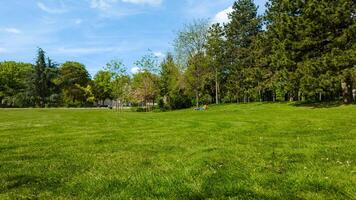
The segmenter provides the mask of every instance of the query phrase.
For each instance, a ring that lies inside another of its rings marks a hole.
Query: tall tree
[[[112,84],[113,74],[108,71],[99,70],[94,77],[93,82],[94,85],[93,90],[94,95],[97,100],[103,104],[106,99],[111,99],[113,98],[112,91],[113,91]]]
[[[116,103],[117,103],[116,107],[119,111],[121,109],[124,103],[130,100],[131,88],[131,80],[121,60],[113,60],[108,63],[107,64],[105,70],[109,71],[112,75],[113,76],[112,85],[112,96],[116,99]]]
[[[47,67],[45,53],[40,47],[38,50],[36,63],[34,67],[34,82],[33,80],[34,87],[34,91],[36,98],[36,105],[42,107],[44,107],[46,102],[46,98],[48,93],[48,82],[46,73]]]
[[[163,98],[163,102],[170,108],[174,107],[173,102],[173,96],[177,88],[177,86],[179,79],[180,73],[178,68],[174,61],[173,55],[168,53],[166,57],[161,64],[160,77],[160,91],[161,95]]]
[[[293,1],[271,0],[269,3],[267,15],[268,24],[267,28],[272,47],[271,56],[271,65],[275,70],[278,78],[274,79],[279,81],[281,88],[290,98],[296,100],[299,92],[305,98],[312,100],[318,99],[319,100],[332,99],[338,96],[340,89],[340,81],[342,83],[344,103],[350,103],[352,87],[349,69],[355,67],[355,47],[354,43],[355,33],[355,3],[349,0],[331,1],[326,0],[316,1],[307,1],[299,0]]]
[[[83,104],[85,103],[87,98],[86,94],[87,94],[85,90],[82,88],[86,88],[89,84],[90,82],[90,78],[89,74],[85,68],[86,67],[82,64],[77,62],[66,62],[60,66],[59,70],[60,74],[58,83],[60,84],[64,94],[65,100],[68,104],[72,104],[76,103]]]
[[[195,101],[197,109],[198,108],[200,104],[200,98],[202,95],[202,93],[208,79],[210,71],[209,72],[208,64],[208,60],[206,56],[202,53],[199,53],[189,59],[188,63],[188,67],[185,73],[186,80],[188,84],[189,90],[193,92],[195,96]]]
[[[257,15],[257,7],[252,0],[239,0],[233,3],[233,11],[229,15],[230,20],[225,27],[227,42],[226,48],[228,57],[227,58],[229,65],[229,82],[232,83],[232,87],[239,88],[236,90],[237,100],[242,92],[244,97],[244,101],[248,101],[251,97],[254,89],[257,85],[254,77],[256,69],[255,66],[255,59],[250,52],[251,52],[252,44],[258,34],[261,30],[261,19]]]
[[[138,73],[133,76],[133,81],[132,85],[133,89],[133,95],[139,102],[143,103],[146,111],[149,111],[149,103],[151,102],[153,107],[155,100],[159,93],[158,81],[158,77],[154,74],[147,71],[143,71]]]
[[[205,47],[207,40],[209,25],[210,25],[209,21],[204,19],[195,20],[191,23],[184,26],[184,28],[177,33],[177,37],[174,41],[174,46],[177,60],[177,64],[184,70],[187,66],[188,60],[195,55],[201,53],[205,51]]]
[[[207,42],[206,47],[207,49],[207,53],[210,59],[210,64],[215,74],[215,103],[219,105],[219,97],[220,81],[221,77],[220,76],[223,70],[224,62],[224,56],[225,50],[224,46],[225,44],[224,37],[225,37],[223,28],[218,24],[213,24],[209,29]]]
[[[152,105],[154,105],[157,95],[158,97],[159,87],[158,78],[157,74],[159,70],[158,65],[157,56],[156,56],[150,51],[149,50],[148,54],[144,55],[141,59],[135,62],[135,66],[139,67],[139,71],[138,73],[134,75],[133,82],[133,87],[136,98],[142,100],[144,103],[147,112],[149,108],[148,103],[148,102],[152,101]]]

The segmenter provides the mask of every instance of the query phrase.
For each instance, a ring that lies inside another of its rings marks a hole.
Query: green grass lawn
[[[0,199],[168,199],[356,199],[356,106],[340,106],[329,108],[298,107],[286,104],[250,104],[248,105],[235,105],[213,106],[207,111],[199,111],[187,110],[163,113],[117,113],[110,110],[30,109],[0,109]]]

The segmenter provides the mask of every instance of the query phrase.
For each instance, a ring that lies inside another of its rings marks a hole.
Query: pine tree
[[[271,43],[272,49],[270,57],[271,61],[271,66],[274,72],[273,80],[277,81],[276,85],[279,92],[293,100],[297,100],[300,95],[309,100],[333,100],[340,92],[340,79],[344,79],[343,85],[345,89],[344,96],[345,102],[350,102],[352,85],[349,73],[349,69],[355,66],[355,47],[354,43],[355,33],[355,21],[354,17],[355,5],[352,1],[347,0],[335,1],[323,0],[319,1],[313,0],[308,1],[298,0],[271,0],[269,4],[267,15],[268,25],[268,39]]]
[[[301,38],[300,38],[298,26],[300,22],[301,2],[300,0],[295,1],[289,0],[271,0],[268,5],[268,9],[266,17],[267,20],[268,40],[271,46],[271,53],[269,58],[271,62],[271,68],[274,73],[272,78],[273,82],[274,96],[280,100],[297,100],[298,98],[300,75],[297,69],[301,60],[302,60],[303,52],[296,49],[297,45]]]
[[[229,16],[230,21],[225,28],[227,40],[227,51],[229,67],[229,78],[230,88],[234,88],[237,100],[242,93],[244,97],[244,101],[248,101],[253,96],[254,90],[257,84],[254,79],[255,71],[255,60],[251,54],[251,46],[257,35],[261,30],[261,19],[257,15],[257,7],[252,0],[237,0],[233,6],[233,12]]]
[[[36,105],[42,107],[44,107],[46,102],[46,98],[48,91],[47,92],[48,87],[46,71],[47,65],[46,63],[45,52],[40,48],[39,47],[36,63],[34,67],[34,82],[33,80],[34,88],[34,92],[36,100]]]

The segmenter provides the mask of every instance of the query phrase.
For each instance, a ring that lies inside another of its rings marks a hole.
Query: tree
[[[45,56],[45,52],[40,48],[39,47],[38,51],[36,63],[34,67],[34,78],[33,82],[34,86],[34,93],[36,97],[36,105],[42,107],[44,107],[46,102],[46,98],[48,94],[48,88],[47,86],[48,82],[46,72],[47,65]]]
[[[94,95],[97,100],[102,102],[102,105],[106,99],[112,99],[113,96],[112,93],[113,90],[112,85],[113,74],[108,71],[99,70],[94,77],[93,84],[94,86],[93,91]]]
[[[12,61],[6,61],[0,63],[0,105],[8,106],[13,107],[19,107],[30,106],[32,102],[31,101],[31,97],[28,91],[28,85],[30,84],[30,80],[27,77],[33,73],[33,68],[32,64],[26,63],[20,63]]]
[[[112,95],[116,100],[116,104],[117,102],[116,108],[119,109],[123,106],[123,103],[129,101],[130,97],[131,89],[131,81],[123,64],[121,60],[113,60],[108,63],[107,64],[105,70],[109,71],[112,75],[113,79],[111,83],[112,85]]]
[[[224,54],[225,50],[224,45],[224,31],[220,24],[213,24],[210,28],[208,33],[208,37],[206,46],[207,50],[207,54],[209,57],[211,61],[210,63],[213,70],[215,74],[215,103],[219,105],[219,85],[221,77],[220,76],[223,70],[224,62]]]
[[[200,104],[200,97],[202,94],[202,92],[207,81],[209,74],[209,70],[207,62],[207,58],[203,53],[199,53],[189,59],[188,63],[188,67],[185,73],[186,80],[188,84],[189,90],[191,90],[195,95],[195,99],[196,107],[198,108]]]
[[[169,110],[176,106],[173,103],[174,94],[178,88],[178,83],[180,74],[179,70],[174,61],[173,55],[169,53],[166,57],[161,64],[160,77],[160,91],[161,95],[163,98],[163,102]]]
[[[226,42],[227,58],[229,74],[228,81],[230,84],[230,88],[236,87],[235,91],[237,100],[242,93],[245,102],[250,100],[254,93],[254,89],[258,86],[255,77],[257,69],[255,65],[255,59],[251,54],[253,42],[261,30],[261,19],[257,15],[257,7],[252,0],[239,0],[233,3],[233,11],[229,15],[230,21],[225,25],[225,29],[227,41]]]
[[[158,78],[156,73],[158,73],[158,65],[157,56],[156,56],[149,50],[148,54],[144,55],[141,59],[135,62],[135,65],[139,67],[139,73],[135,74],[133,80],[133,82],[134,96],[138,99],[144,102],[145,107],[147,112],[148,110],[148,101],[152,101],[153,106],[158,95],[159,88],[158,83]]]
[[[177,60],[179,65],[182,69],[186,68],[189,58],[190,58],[197,54],[201,53],[205,51],[205,47],[207,40],[207,35],[209,27],[209,21],[204,19],[199,19],[201,20],[196,20],[189,24],[186,24],[183,29],[178,32],[175,40],[174,41],[174,46]]]
[[[154,55],[154,53],[150,50],[148,50],[148,53],[143,56],[138,60],[134,63],[138,68],[139,66],[139,71],[142,72],[157,73],[159,72],[158,61],[158,57]]]
[[[60,96],[61,90],[60,92],[60,87],[57,83],[56,80],[58,80],[59,73],[58,64],[54,63],[50,58],[47,58],[47,66],[45,70],[46,79],[47,93],[47,98],[46,102],[51,106],[58,106],[61,102]]]
[[[324,0],[318,1],[301,1],[303,0],[292,1],[270,0],[267,15],[268,24],[267,28],[268,32],[268,40],[271,41],[272,49],[270,57],[271,61],[271,65],[275,70],[278,76],[275,80],[279,81],[282,89],[292,101],[298,99],[298,93],[309,100],[322,100],[333,99],[338,96],[342,87],[343,98],[345,103],[349,103],[351,99],[352,82],[349,71],[355,66],[355,46],[354,42],[355,34],[355,3],[349,0],[333,1]]]
[[[59,71],[60,75],[58,81],[61,87],[64,94],[65,100],[68,104],[73,104],[77,102],[81,104],[85,103],[87,98],[86,93],[86,92],[82,89],[87,87],[88,86],[90,82],[90,78],[89,74],[85,68],[86,67],[82,64],[77,62],[66,62],[60,66]]]
[[[144,103],[145,109],[148,112],[149,108],[148,102],[152,102],[152,105],[154,105],[156,97],[157,97],[159,93],[158,81],[158,77],[154,74],[147,71],[143,71],[134,75],[133,80],[132,86],[133,88],[133,96],[139,101]]]

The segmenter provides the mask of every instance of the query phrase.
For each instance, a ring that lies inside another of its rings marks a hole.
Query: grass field
[[[212,107],[207,111],[199,111],[187,110],[163,113],[117,113],[109,110],[29,109],[0,110],[0,199],[165,199],[356,199],[356,106],[340,106],[328,108],[299,107],[286,104],[250,104],[248,105],[228,105]]]

